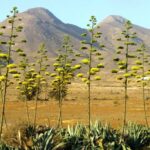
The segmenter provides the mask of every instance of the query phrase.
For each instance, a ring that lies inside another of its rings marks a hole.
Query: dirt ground
[[[123,120],[124,104],[123,97],[123,93],[124,89],[121,87],[103,87],[93,86],[92,93],[92,100],[91,104],[92,116],[92,121],[99,120],[105,123],[109,123],[115,128],[121,127]],[[63,125],[65,126],[69,124],[84,123],[86,124],[88,119],[88,108],[87,91],[87,87],[79,84],[73,84],[70,89],[67,98],[63,102],[62,112],[63,120]],[[7,124],[10,125],[23,121],[26,121],[27,119],[25,102],[17,100],[17,93],[13,92],[13,89],[10,89],[9,94],[7,98],[6,109],[6,116]],[[143,103],[141,89],[132,87],[129,90],[129,98],[127,104],[127,117],[128,121],[136,122],[140,123],[145,124],[144,118]],[[53,126],[57,124],[58,112],[58,102],[54,100],[48,101],[38,101],[38,109],[37,120],[38,124],[50,125]],[[33,122],[35,103],[33,100],[28,102],[30,117],[30,121]],[[149,116],[148,120],[150,125],[150,101],[149,97],[150,95],[149,90],[146,90],[146,94],[147,114]],[[0,110],[1,108],[1,102],[0,104]]]

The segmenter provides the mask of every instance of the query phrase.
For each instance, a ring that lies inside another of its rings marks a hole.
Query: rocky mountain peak
[[[47,22],[56,23],[62,23],[58,18],[47,9],[40,7],[35,7],[37,8],[33,8],[29,9],[23,13],[26,13],[39,19],[44,21],[45,20],[49,21]]]
[[[108,23],[112,23],[116,22],[117,23],[123,24],[128,20],[120,16],[115,15],[111,15],[107,17],[103,20],[103,22]]]

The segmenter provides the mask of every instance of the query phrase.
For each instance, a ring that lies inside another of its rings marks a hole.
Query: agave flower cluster
[[[74,74],[75,69],[77,69],[81,67],[76,65],[74,68],[72,63],[73,63],[72,59],[73,55],[73,51],[71,46],[69,42],[70,42],[69,36],[68,38],[67,35],[64,39],[62,47],[58,52],[58,57],[57,55],[56,62],[53,64],[54,68],[54,73],[52,73],[49,75],[53,78],[52,83],[52,89],[50,93],[51,96],[56,98],[58,101],[60,97],[63,98],[66,96],[67,92],[67,86],[72,83],[71,82],[72,78],[73,80]]]
[[[118,68],[117,69],[113,69],[112,72],[113,73],[117,73],[119,74],[117,78],[119,80],[127,79],[134,76],[134,70],[137,68],[134,66],[129,66],[129,62],[130,60],[128,59],[132,58],[130,59],[134,59],[138,56],[135,53],[135,48],[133,48],[137,45],[135,40],[134,40],[136,37],[136,33],[132,31],[132,25],[130,21],[128,21],[125,23],[124,30],[122,32],[122,37],[117,39],[118,42],[120,42],[120,46],[117,47],[116,53],[117,57],[112,60],[115,62],[116,62]],[[123,54],[123,58],[119,56],[121,55],[119,54]]]

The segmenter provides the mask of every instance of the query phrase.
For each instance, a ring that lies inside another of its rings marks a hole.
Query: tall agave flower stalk
[[[3,68],[5,68],[6,62],[7,61],[4,53],[3,54],[1,50],[0,53],[0,100],[2,103],[3,99],[3,92],[4,80],[5,78],[2,73]],[[6,127],[7,127],[6,117],[4,115],[4,119]]]
[[[136,60],[136,66],[133,66],[134,71],[135,70],[140,72],[138,73],[137,71],[137,77],[139,82],[140,80],[142,83],[142,95],[143,101],[144,113],[144,117],[147,128],[149,127],[147,116],[146,98],[145,92],[146,84],[147,86],[149,79],[150,81],[149,77],[146,76],[150,74],[150,71],[147,70],[148,64],[149,63],[148,59],[148,55],[146,55],[146,48],[144,44],[141,44],[140,48],[137,49],[138,56],[138,60]]]
[[[17,49],[16,51],[21,58],[19,64],[19,66],[18,66],[20,70],[21,74],[20,78],[18,79],[17,77],[18,81],[19,79],[18,84],[16,88],[19,92],[19,95],[21,99],[24,94],[24,96],[26,111],[28,125],[30,125],[30,118],[29,111],[27,94],[25,94],[26,92],[25,93],[25,88],[23,84],[24,82],[25,84],[26,76],[28,71],[27,71],[29,67],[29,63],[27,57],[25,53],[22,49],[18,48],[20,49]]]
[[[74,75],[75,68],[72,67],[72,61],[73,63],[72,56],[73,52],[72,47],[72,45],[70,45],[70,40],[68,36],[65,36],[64,39],[62,47],[58,52],[58,57],[57,55],[56,62],[52,65],[54,66],[54,70],[55,72],[50,75],[53,78],[51,86],[52,88],[50,92],[50,97],[54,97],[57,101],[58,99],[59,110],[58,123],[58,127],[61,127],[62,125],[62,104],[63,100],[67,95],[68,89],[68,85],[71,84],[71,80],[73,79]]]
[[[4,59],[5,59],[5,66],[6,66],[3,70],[3,75],[0,76],[1,80],[3,83],[2,101],[2,107],[0,127],[0,140],[2,135],[3,130],[3,126],[5,117],[6,105],[6,98],[8,87],[11,83],[9,80],[9,75],[10,70],[14,69],[18,65],[12,64],[11,63],[13,48],[14,45],[15,47],[15,43],[19,42],[26,42],[23,40],[20,41],[18,33],[22,31],[23,27],[22,26],[18,26],[17,27],[16,22],[21,21],[21,19],[17,17],[17,13],[18,13],[17,7],[14,7],[11,12],[11,16],[7,16],[6,25],[2,25],[1,28],[2,32],[0,32],[1,41],[0,43],[5,47],[6,51],[2,53],[0,53],[0,57]],[[5,30],[7,30],[8,31],[4,33]],[[13,76],[17,76],[19,75],[15,75]]]
[[[37,63],[36,67],[38,67],[38,69],[36,77],[36,82],[37,88],[35,98],[35,107],[34,122],[34,127],[36,126],[37,114],[38,103],[39,95],[40,94],[42,90],[42,86],[46,84],[45,71],[46,73],[47,67],[46,62],[48,61],[47,52],[45,45],[46,44],[41,44],[39,50],[38,49]]]
[[[117,64],[118,68],[112,70],[112,73],[116,73],[121,74],[116,78],[119,80],[123,80],[124,86],[124,111],[123,122],[123,126],[122,135],[124,135],[124,129],[126,125],[127,121],[127,109],[128,91],[128,87],[129,77],[130,79],[134,75],[131,70],[131,66],[129,62],[129,59],[135,59],[137,55],[133,54],[134,50],[134,47],[136,44],[134,40],[136,37],[136,33],[132,31],[132,25],[130,21],[126,21],[124,28],[121,34],[122,34],[121,38],[119,38],[116,40],[120,42],[120,44],[117,48],[116,54],[117,52],[117,56],[118,54],[117,58],[114,58],[114,60]],[[120,54],[123,54],[123,57],[120,57]]]
[[[2,70],[5,66],[6,61],[6,57],[4,57],[5,53],[4,55],[0,49],[0,101],[2,101],[2,96],[3,90],[2,86],[3,88],[3,83],[4,77],[2,75]]]
[[[81,78],[82,81],[87,84],[88,90],[88,118],[89,134],[89,138],[90,140],[91,120],[91,84],[93,80],[101,80],[101,78],[99,75],[95,75],[101,70],[99,69],[104,68],[104,65],[100,62],[102,59],[100,48],[101,49],[105,46],[101,44],[99,44],[99,38],[100,38],[102,33],[97,30],[99,30],[99,26],[97,26],[97,21],[95,17],[93,16],[92,15],[89,21],[91,22],[87,25],[89,33],[84,33],[81,35],[84,39],[85,40],[81,41],[82,45],[81,50],[85,55],[84,56],[85,58],[81,60],[82,68],[86,68],[83,70],[86,70],[87,73],[79,73],[78,72],[77,77]]]

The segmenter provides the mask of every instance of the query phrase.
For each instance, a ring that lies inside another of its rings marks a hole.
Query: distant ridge
[[[21,34],[21,38],[25,38],[27,41],[25,47],[23,47],[29,56],[30,57],[34,56],[37,49],[40,43],[44,42],[45,43],[50,57],[53,59],[56,54],[56,50],[61,46],[63,39],[64,35],[66,35],[70,36],[72,43],[77,51],[79,50],[81,37],[80,34],[84,33],[85,32],[89,32],[85,29],[83,29],[75,25],[65,23],[59,19],[53,14],[48,10],[44,8],[39,7],[37,8],[33,8],[19,14],[19,15],[22,19],[22,23],[20,24],[24,26],[23,32]],[[120,16],[115,15],[111,15],[107,17],[104,20],[99,23],[100,27],[100,31],[103,33],[102,38],[100,41],[106,46],[105,52],[106,58],[106,62],[111,69],[111,62],[112,58],[110,57],[114,52],[116,45],[117,45],[116,40],[117,36],[119,36],[122,30],[124,24],[127,19]],[[137,37],[137,42],[139,42],[144,41],[147,47],[149,47],[150,45],[150,30],[139,26],[137,25],[133,25],[133,30],[137,33],[138,39]],[[1,23],[2,24],[6,23],[5,22],[5,21]],[[87,25],[88,21],[84,23]]]

